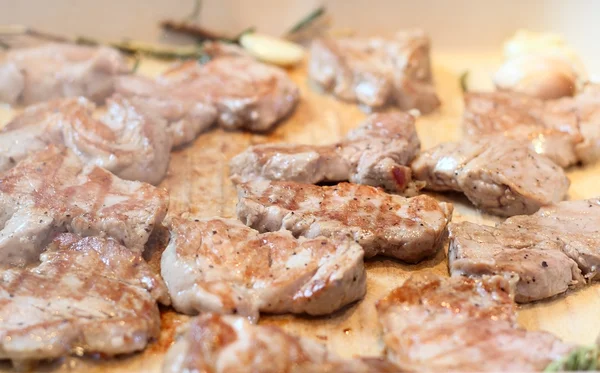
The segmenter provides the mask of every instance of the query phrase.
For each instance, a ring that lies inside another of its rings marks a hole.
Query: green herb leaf
[[[596,371],[600,365],[600,352],[597,346],[592,347],[579,347],[575,349],[569,354],[561,359],[554,361],[547,366],[544,371],[547,372],[572,371]]]

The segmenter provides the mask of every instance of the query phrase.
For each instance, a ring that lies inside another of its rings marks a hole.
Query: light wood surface
[[[302,99],[295,113],[268,136],[213,130],[202,135],[191,145],[173,153],[168,175],[160,185],[170,191],[170,215],[235,217],[236,192],[228,177],[228,160],[251,144],[266,142],[288,142],[314,144],[327,144],[341,138],[366,116],[357,106],[341,102],[316,90],[309,84],[303,66],[289,72],[302,90]],[[366,261],[368,288],[365,299],[328,317],[312,318],[287,315],[273,316],[263,314],[259,323],[278,325],[291,333],[317,339],[342,356],[381,355],[383,348],[379,338],[380,332],[374,306],[375,302],[416,272],[431,271],[447,275],[446,252],[440,252],[436,257],[417,265],[408,265],[389,259],[375,259]],[[437,86],[443,105],[439,112],[418,119],[417,126],[424,150],[441,142],[460,138],[458,126],[462,109],[462,101],[458,78],[465,67],[484,79],[497,61],[494,56],[457,54],[435,55],[434,70]],[[600,330],[600,319],[595,315],[600,306],[600,286],[593,285],[581,290],[563,295],[555,299],[521,307],[519,317],[521,324],[528,329],[542,329],[552,332],[568,341],[587,344],[593,343]],[[166,310],[163,314],[163,331],[161,339],[142,353],[108,361],[72,358],[42,367],[45,371],[69,371],[160,372],[163,355],[173,338],[174,330],[187,318]],[[600,195],[600,165],[568,171],[572,183],[569,196],[572,200]],[[493,224],[500,219],[476,212],[461,195],[435,195],[441,199],[453,202],[455,207],[454,221],[466,220],[482,223]],[[141,67],[140,73],[154,75],[164,69],[165,65],[146,60]],[[0,109],[0,119],[9,118],[13,112]],[[10,371],[9,364],[5,365],[0,371]],[[484,87],[486,82],[474,82]]]

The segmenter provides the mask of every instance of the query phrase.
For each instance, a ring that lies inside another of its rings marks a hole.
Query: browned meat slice
[[[114,90],[114,80],[116,76],[130,72],[126,60],[118,51],[107,47],[93,47],[68,44],[51,43],[34,47],[11,50],[0,56],[0,101],[12,104],[21,104],[28,105],[44,101],[65,97],[84,96],[97,103],[103,102]]]
[[[283,229],[290,230],[293,234],[311,238],[321,236],[333,236],[340,233],[349,235],[364,248],[366,257],[381,255],[392,257],[411,263],[420,261],[435,254],[442,244],[446,236],[446,227],[451,218],[453,208],[451,204],[437,201],[429,196],[421,195],[410,198],[389,194],[378,188],[368,186],[345,183],[325,187],[290,182],[272,181],[254,181],[238,185],[239,202],[237,208],[237,215],[245,224],[262,232]]]
[[[281,119],[289,114],[295,107],[299,99],[299,89],[282,69],[264,64],[242,54],[222,53],[214,56],[212,60],[202,65],[193,60],[176,65],[154,80],[133,76],[121,77],[116,84],[116,91],[126,96],[138,96],[160,106],[162,114],[173,127],[175,122],[184,131],[197,132],[192,136],[183,136],[174,145],[179,145],[190,140],[213,123],[214,118],[210,107],[215,108],[219,125],[228,129],[246,129],[252,131],[268,131]],[[188,128],[193,126],[193,131]],[[174,111],[178,114],[170,114]]]
[[[531,215],[513,216],[495,227],[485,226],[465,222],[450,225],[449,269],[453,275],[507,274],[518,277],[515,299],[520,302],[528,302],[553,296],[565,292],[569,287],[584,284],[586,280],[596,279],[599,273],[600,261],[600,199],[568,201],[541,208],[537,213]]]
[[[434,89],[430,63],[430,40],[420,29],[415,31],[399,32],[392,39],[369,38],[344,38],[338,39],[322,38],[312,42],[309,66],[309,75],[312,80],[341,99],[366,105],[375,108],[391,103],[403,110],[417,109],[422,113],[431,112],[441,104]]]
[[[430,274],[418,277],[413,276],[376,305],[383,329],[388,358],[402,368],[411,371],[540,371],[553,361],[569,353],[574,347],[545,332],[524,330],[517,325],[514,303],[509,293],[510,283],[500,276],[475,280],[462,277],[444,278]]]
[[[425,181],[427,189],[439,191],[461,191],[477,207],[487,212],[502,216],[533,213],[543,206],[563,200],[566,196],[570,182],[563,170],[547,158],[539,155],[518,142],[495,136],[486,136],[478,139],[444,143],[421,153],[412,164],[412,170],[416,179]]]
[[[73,353],[79,355],[90,353],[99,353],[106,356],[133,352],[144,349],[150,339],[157,337],[160,331],[160,317],[156,300],[168,304],[169,300],[164,284],[159,276],[155,275],[141,257],[112,240],[95,237],[82,238],[73,234],[61,234],[56,237],[41,257],[42,262],[34,268],[9,269],[2,272],[0,280],[0,359],[10,359],[16,363],[32,360],[52,359]]]
[[[163,373],[203,372],[223,373],[227,372],[300,373],[338,372],[343,373],[375,373],[398,372],[398,367],[380,359],[357,359],[345,360],[327,350],[324,346],[309,339],[292,336],[275,326],[267,326],[253,325],[243,318],[234,316],[224,316],[208,313],[192,319],[181,331],[175,342],[168,351],[163,366]]]
[[[576,152],[579,160],[584,163],[591,163],[600,159],[600,84],[589,84],[584,88],[582,92],[572,98],[568,97],[548,102],[547,104],[551,112],[566,113],[575,113],[577,117],[581,134],[585,138],[583,142],[577,145]]]
[[[408,114],[398,112],[382,114],[373,114],[357,128],[349,133],[345,140],[335,144],[324,146],[285,144],[266,144],[253,146],[232,159],[230,165],[230,172],[234,181],[243,182],[259,177],[274,180],[283,180],[314,184],[324,181],[328,182],[349,181],[356,183],[383,187],[390,191],[414,194],[421,186],[412,182],[410,168],[406,166],[413,160],[420,150],[420,143],[414,124],[414,118]]]
[[[513,92],[474,92],[465,94],[465,111],[463,117],[464,130],[467,135],[475,137],[497,133],[501,133],[510,138],[527,143],[536,152],[547,156],[563,168],[579,162],[590,163],[600,157],[600,131],[598,131],[600,119],[600,86],[588,85],[581,93],[574,97],[545,101]]]
[[[41,251],[56,233],[69,231],[85,236],[101,235],[111,237],[137,253],[141,253],[154,227],[162,222],[168,207],[168,192],[144,183],[121,180],[106,170],[95,166],[85,167],[74,153],[65,148],[50,146],[45,150],[28,157],[13,168],[0,176],[0,265],[24,265],[38,260]]]
[[[0,147],[4,150],[0,155],[0,171],[8,170],[30,154],[43,149],[50,144],[63,145],[71,149],[87,164],[94,164],[102,167],[125,179],[143,181],[158,185],[166,173],[170,159],[171,139],[166,132],[165,122],[155,114],[153,109],[135,99],[125,99],[121,97],[115,97],[108,101],[107,114],[100,120],[93,117],[94,105],[84,98],[65,99],[47,102],[29,107],[0,130]]]
[[[287,231],[260,234],[255,230],[247,227],[237,220],[219,218],[195,221],[173,218],[170,224],[171,239],[161,259],[161,272],[171,295],[175,309],[186,314],[196,314],[200,312],[214,312],[239,314],[247,317],[253,322],[257,320],[259,311],[273,313],[307,313],[313,315],[328,314],[363,297],[366,290],[366,279],[363,264],[363,249],[349,238],[341,236],[333,239],[321,237],[310,239],[296,239]]]

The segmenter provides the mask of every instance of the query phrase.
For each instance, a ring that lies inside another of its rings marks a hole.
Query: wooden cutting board
[[[326,144],[339,140],[366,116],[357,106],[341,102],[320,92],[308,82],[304,66],[288,71],[303,93],[298,109],[272,133],[266,136],[224,131],[215,129],[202,135],[190,146],[173,152],[168,175],[160,186],[169,190],[171,200],[169,214],[199,217],[235,217],[236,192],[228,177],[228,160],[251,144],[267,142],[285,142],[315,144]],[[375,302],[401,283],[412,273],[430,271],[447,275],[446,253],[442,251],[434,258],[416,265],[408,265],[389,259],[371,259],[366,262],[368,287],[366,299],[327,317],[311,317],[262,315],[260,323],[277,325],[294,334],[317,339],[342,356],[349,357],[360,355],[378,356],[382,354],[383,347],[379,337],[380,331],[374,306]],[[488,74],[500,61],[494,56],[467,53],[434,55],[434,72],[438,92],[443,104],[439,112],[417,119],[417,127],[424,150],[441,142],[460,138],[459,126],[462,110],[462,99],[459,81],[460,74],[467,69],[471,71],[471,85],[488,86]],[[592,344],[600,330],[600,318],[595,315],[600,306],[600,285],[596,284],[554,299],[520,307],[519,320],[525,328],[547,330],[570,342]],[[176,327],[186,321],[186,317],[165,308],[163,312],[163,329],[161,338],[142,353],[107,361],[93,358],[72,358],[38,367],[49,372],[79,371],[84,372],[159,372],[165,351],[172,342]],[[570,200],[600,196],[600,163],[590,167],[572,169],[568,173],[572,183],[569,194]],[[481,223],[493,224],[500,219],[475,211],[465,198],[459,195],[436,195],[437,198],[455,203],[454,221],[466,220]],[[165,69],[165,64],[149,60],[142,63],[139,73],[153,76]],[[9,118],[15,112],[0,109],[0,120]],[[11,371],[9,363],[0,366],[0,372]],[[161,252],[157,251],[152,257],[155,264]]]

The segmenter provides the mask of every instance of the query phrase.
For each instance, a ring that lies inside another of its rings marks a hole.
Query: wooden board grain
[[[168,175],[160,186],[169,190],[171,199],[169,214],[173,216],[215,217],[235,217],[236,192],[228,177],[228,162],[231,157],[245,149],[248,145],[265,142],[286,142],[316,144],[326,144],[340,139],[366,116],[357,106],[341,102],[316,90],[307,80],[305,69],[301,67],[288,71],[302,90],[302,99],[296,111],[269,135],[256,135],[215,129],[200,136],[192,145],[173,152]],[[342,356],[380,355],[384,349],[379,338],[380,332],[374,306],[375,302],[401,283],[412,273],[430,271],[447,275],[446,253],[442,251],[436,257],[416,265],[408,265],[389,259],[373,259],[367,261],[367,294],[365,299],[327,317],[303,317],[287,315],[263,315],[259,323],[278,325],[291,333],[317,339]],[[418,118],[417,127],[424,149],[446,141],[460,138],[458,127],[462,110],[462,100],[458,77],[464,69],[470,69],[473,75],[483,77],[480,86],[486,86],[487,74],[498,61],[496,56],[459,53],[434,56],[434,72],[438,91],[443,104],[438,113]],[[519,318],[521,324],[528,329],[543,329],[554,333],[568,341],[579,343],[593,343],[600,330],[600,319],[594,314],[600,306],[600,285],[594,285],[551,300],[520,307]],[[165,309],[163,313],[163,330],[161,338],[142,353],[107,361],[86,358],[82,359],[72,358],[39,367],[44,371],[127,372],[159,372],[164,353],[172,341],[177,326],[186,321],[186,317]],[[568,173],[572,182],[569,197],[575,199],[600,196],[600,164],[589,167],[572,169]],[[435,197],[455,203],[454,221],[466,220],[490,224],[498,222],[498,218],[479,213],[461,195],[437,195]],[[165,65],[147,60],[141,65],[140,73],[154,75],[164,69]],[[0,119],[8,119],[14,112],[0,109]],[[10,371],[10,366],[5,364],[0,371]],[[155,264],[160,251],[152,257]]]

